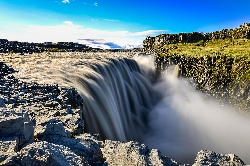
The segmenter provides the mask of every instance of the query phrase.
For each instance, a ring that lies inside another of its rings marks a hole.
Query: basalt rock
[[[45,126],[50,119],[59,119],[71,134],[79,134],[83,133],[84,123],[83,123],[81,107],[82,100],[80,96],[76,90],[72,88],[60,87],[54,84],[55,85],[38,84],[34,82],[27,83],[21,81],[17,79],[12,75],[8,73],[12,73],[13,69],[8,67],[6,64],[3,64],[2,73],[7,73],[3,77],[0,77],[0,107],[4,107],[12,109],[17,109],[17,108],[26,110],[29,115],[31,116],[31,120],[35,126]],[[37,127],[35,129],[35,133],[38,133],[40,131],[36,131]]]
[[[86,133],[78,136],[75,136],[75,138],[71,138],[63,137],[56,135],[48,135],[42,138],[41,140],[46,141],[51,143],[56,144],[62,145],[71,149],[75,154],[79,156],[83,156],[88,162],[91,165],[102,165],[103,161],[104,161],[103,156],[101,149],[102,145],[102,141],[99,141],[95,138],[97,137],[92,136],[89,134]]]
[[[215,166],[226,166],[224,165],[231,166],[242,166],[246,164],[239,158],[239,157],[234,154],[225,154],[227,155],[222,154],[207,150],[200,150],[202,151],[198,152],[197,156],[193,165],[194,166],[212,165]]]
[[[0,63],[0,78],[5,76],[9,74],[11,74],[15,72],[18,72],[12,68],[8,67],[5,63],[1,62]]]
[[[233,58],[225,56],[213,56],[195,57],[176,55],[171,56],[155,56],[156,68],[157,72],[160,73],[166,70],[169,66],[174,65],[179,65],[179,75],[186,78],[190,80],[197,89],[217,99],[221,100],[222,104],[225,103],[239,108],[243,112],[247,114],[250,107],[250,79],[249,75],[250,63],[249,61],[243,58]]]
[[[14,109],[13,110],[5,108],[0,108],[0,138],[5,139],[3,138],[10,137],[18,137],[18,139],[17,143],[18,149],[23,147],[22,146],[25,144],[33,142],[34,138],[34,136],[33,138],[34,132],[33,125],[29,118],[28,112],[24,110]]]
[[[227,38],[238,39],[250,39],[250,23],[245,23],[234,29],[222,29],[224,30],[208,33],[203,34],[205,33],[195,32],[189,33],[169,34],[161,34],[155,37],[153,37],[147,36],[145,40],[143,42],[143,46],[144,52],[154,52],[158,49],[164,45],[168,44],[185,43],[192,43],[197,42],[202,40],[205,42],[211,40],[223,39]]]
[[[44,166],[49,165],[64,166],[75,165],[73,166],[84,165],[88,165],[87,161],[82,157],[78,156],[74,153],[68,148],[61,145],[58,145],[50,143],[43,141],[38,141],[40,142],[35,142],[23,148],[18,154],[11,156],[1,163],[3,165],[31,165],[29,166],[35,165],[39,165]]]
[[[105,162],[106,164],[111,166],[118,165],[151,165],[158,166],[162,165],[173,166],[181,165],[180,163],[160,154],[162,153],[155,149],[149,149],[146,145],[131,141],[125,143],[123,142],[106,140],[104,143],[104,147],[102,149],[103,157],[104,157],[106,161]]]

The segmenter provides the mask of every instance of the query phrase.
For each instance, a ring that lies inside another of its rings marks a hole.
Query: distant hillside
[[[227,40],[227,43],[231,41],[230,45],[234,45],[235,43],[237,46],[237,39],[250,39],[250,23],[245,23],[234,29],[224,29],[220,31],[210,32],[212,33],[205,33],[195,32],[190,33],[168,34],[162,34],[155,37],[146,37],[146,38],[143,42],[143,47],[145,52],[170,53],[168,54],[174,53],[172,52],[167,52],[170,50],[184,46],[188,46],[187,48],[192,45],[188,45],[187,43],[192,43],[196,46],[206,46],[208,42],[209,43],[213,45],[214,45],[213,41],[217,41],[217,43],[219,43],[223,40]],[[238,41],[242,44],[243,44],[242,40]],[[170,45],[172,44],[179,44],[177,45]],[[182,53],[180,50],[177,52]]]

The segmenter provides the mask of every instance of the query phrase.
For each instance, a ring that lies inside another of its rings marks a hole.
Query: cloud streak
[[[82,42],[77,39],[87,38],[90,39],[103,39],[108,42],[113,42],[118,44],[122,46],[127,44],[140,45],[145,37],[149,35],[156,35],[157,33],[166,32],[166,30],[149,30],[136,32],[132,32],[125,30],[120,31],[102,30],[104,29],[89,28],[74,24],[72,21],[65,21],[60,24],[48,26],[36,25],[22,26],[17,24],[14,26],[19,28],[10,28],[12,27],[1,28],[0,35],[2,38],[6,38],[10,40],[14,40],[32,42],[59,42],[61,41]]]
[[[117,21],[119,20],[109,19],[104,19],[104,21],[115,22],[113,21]]]
[[[62,0],[62,2],[66,4],[66,3],[70,3],[70,1],[68,0]]]

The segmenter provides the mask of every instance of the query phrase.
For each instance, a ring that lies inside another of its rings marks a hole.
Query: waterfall
[[[146,144],[151,148],[157,148],[165,155],[183,163],[193,163],[197,152],[203,149],[211,150],[220,153],[228,154],[233,153],[240,156],[245,162],[250,163],[249,155],[250,153],[250,135],[249,131],[250,125],[250,120],[238,114],[231,108],[226,106],[222,106],[217,102],[208,98],[200,92],[196,91],[194,87],[186,80],[179,76],[179,66],[170,67],[158,80],[154,70],[154,60],[144,56],[133,59],[111,59],[96,63],[85,65],[83,72],[62,72],[63,81],[76,88],[83,99],[83,117],[85,124],[85,132],[97,133],[102,140],[106,139],[126,141],[136,140]]]
[[[153,107],[154,103],[153,102],[154,95],[151,83],[146,77],[144,77],[136,61],[124,58],[119,60],[111,59],[107,62],[97,63],[90,66],[81,74],[67,74],[64,78],[76,88],[80,94],[83,100],[83,116],[85,124],[85,132],[98,133],[101,140],[106,139],[128,141],[133,140],[139,141],[141,136],[147,133],[147,116],[149,112]]]

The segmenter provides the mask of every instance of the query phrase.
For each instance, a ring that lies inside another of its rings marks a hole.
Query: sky
[[[0,0],[0,38],[29,42],[56,42],[65,41],[82,43],[95,40],[99,42],[112,42],[121,45],[131,44],[132,45],[139,45],[148,36],[155,36],[164,33],[169,33],[192,32],[196,31],[205,33],[226,28],[235,28],[244,23],[250,22],[250,0],[155,0],[132,0],[80,0]],[[87,40],[78,40],[80,39],[89,39]]]

